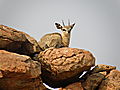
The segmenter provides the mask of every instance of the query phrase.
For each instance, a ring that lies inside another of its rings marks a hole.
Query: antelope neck
[[[66,48],[67,46],[68,48],[70,41],[70,33],[63,32],[62,35],[62,42]]]

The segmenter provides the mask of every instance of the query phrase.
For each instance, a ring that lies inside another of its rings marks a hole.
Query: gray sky
[[[39,40],[44,34],[52,32],[60,32],[60,30],[57,30],[54,24],[56,22],[61,22],[62,18],[67,24],[67,20],[70,19],[71,21],[76,23],[75,27],[73,28],[70,47],[76,48],[80,48],[88,50],[92,52],[96,58],[96,64],[102,64],[115,65],[120,71],[120,39],[120,0],[0,0],[0,24],[2,24],[7,25],[27,33],[33,37],[37,40]]]

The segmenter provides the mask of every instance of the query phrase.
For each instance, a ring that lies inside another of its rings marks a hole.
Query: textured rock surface
[[[88,51],[82,49],[70,48],[58,48],[56,49],[50,48],[46,50],[41,52],[41,50],[36,40],[32,37],[25,33],[3,25],[0,25],[0,90],[47,90],[45,86],[43,84],[42,80],[51,87],[64,87],[66,88],[61,88],[58,90],[109,90],[120,90],[120,71],[114,69],[117,67],[113,66],[101,64],[97,65],[91,70],[90,69],[95,63],[95,59],[92,54]],[[85,73],[80,79],[79,77],[84,71],[87,71],[86,75]],[[41,67],[40,62],[42,65],[42,75],[41,72]],[[31,59],[38,60],[39,58],[39,63],[38,61],[34,61]],[[41,80],[40,74],[43,78]],[[26,54],[24,55],[19,55],[21,54]],[[25,56],[25,55],[29,55],[30,56]],[[16,53],[11,53],[14,52]],[[39,55],[37,54],[40,53]]]
[[[41,73],[41,69],[40,64],[36,61],[31,60],[31,58],[27,56],[23,55],[20,55],[15,53],[11,53],[7,51],[1,50],[0,51],[0,90],[45,90],[45,87],[43,86],[41,78],[39,77]]]
[[[83,71],[89,70],[93,65],[94,67],[95,61],[95,59],[92,54],[88,51],[80,49],[72,48],[63,48],[55,49],[51,48],[49,49],[48,49],[44,51],[39,54],[39,59],[42,64],[42,70],[43,70],[42,74],[43,78],[42,76],[44,82],[49,85],[53,87],[57,87],[67,83],[70,84],[68,83],[74,80],[74,79],[79,77]]]
[[[11,51],[15,51],[20,48],[21,48],[21,46],[24,42],[28,41],[27,40],[24,34],[23,34],[16,30],[3,25],[0,25],[0,47],[1,49],[5,49]]]
[[[35,53],[39,53],[41,50],[38,43],[37,42],[34,38],[27,34],[23,32],[22,32],[26,37],[28,41],[28,43],[26,43],[22,46],[24,47],[23,52],[27,52],[26,51],[32,54]]]
[[[108,71],[108,73],[111,69],[112,70],[117,68],[114,66],[107,65],[101,64],[97,65],[96,65],[94,69],[93,68],[92,73],[100,72],[104,71]]]
[[[97,65],[91,70],[90,70],[83,75],[81,79],[84,81],[85,80],[92,74],[102,72],[104,72],[104,70],[107,74],[112,70],[117,68],[114,66],[107,65],[101,64],[99,64]]]
[[[115,68],[117,67],[108,65],[100,64],[98,65],[96,65],[93,69],[89,71],[84,75],[83,75],[81,79],[82,79],[82,84],[85,90],[93,90],[97,89],[100,84],[105,77],[110,71],[110,70],[117,69]]]
[[[114,70],[110,71],[110,72],[105,78],[102,82],[99,88],[99,90],[120,90],[120,71],[116,70]]]
[[[40,52],[40,48],[35,39],[24,33],[16,30],[12,28],[2,25],[0,25],[0,49],[2,49],[18,53],[23,54],[31,55],[32,54],[38,52]]]
[[[94,73],[88,76],[84,82],[82,83],[82,87],[83,86],[85,90],[96,90],[100,84],[107,74],[107,72],[97,72],[99,73]]]
[[[67,86],[65,88],[61,88],[58,90],[84,90],[81,84],[81,82],[77,82],[72,84],[71,84]]]

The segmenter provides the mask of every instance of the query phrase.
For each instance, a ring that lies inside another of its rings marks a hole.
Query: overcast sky
[[[9,26],[17,29],[27,33],[33,37],[37,40],[38,40],[44,35],[47,33],[56,32],[60,32],[60,30],[57,30],[54,24],[56,22],[62,23],[61,22],[61,20],[64,20],[66,24],[68,19],[70,19],[72,24],[73,22],[77,23],[76,24],[72,31],[70,47],[75,48],[80,48],[88,50],[92,52],[96,58],[96,64],[102,64],[115,65],[120,71],[120,0],[0,0],[0,24],[8,25]]]

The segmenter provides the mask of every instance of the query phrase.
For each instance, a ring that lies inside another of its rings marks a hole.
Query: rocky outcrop
[[[88,51],[82,49],[70,48],[61,48],[57,49],[57,48],[55,49],[52,48],[48,49],[42,52],[38,55],[39,59],[40,63],[41,61],[42,67],[42,77],[44,82],[50,86],[55,87],[63,86],[72,82],[75,80],[79,79],[79,77],[83,72],[88,70],[93,66],[95,65],[95,59],[92,54]]]
[[[40,77],[41,71],[41,67],[40,63],[36,62],[38,61],[33,61],[29,56],[21,55],[14,53],[9,52],[4,50],[0,50],[0,90],[46,90],[42,83],[42,81]]]
[[[18,54],[33,55],[35,53],[39,53],[41,51],[39,46],[36,40],[27,34],[16,30],[7,26],[1,25],[0,26],[0,49],[2,49],[13,52],[20,53]]]
[[[100,85],[98,90],[120,90],[120,71],[116,70],[111,70],[110,72],[105,78]]]
[[[81,49],[63,47],[65,48],[50,48],[42,52],[36,40],[32,37],[25,33],[9,27],[2,25],[0,25],[0,90],[47,90],[45,86],[44,87],[43,82],[50,86],[51,87],[56,87],[61,88],[58,90],[120,90],[120,71],[116,70],[115,71],[116,67],[114,66],[100,64],[95,66],[91,71],[91,69],[95,64],[95,59],[93,55],[88,51]],[[85,75],[82,75],[84,71]]]

